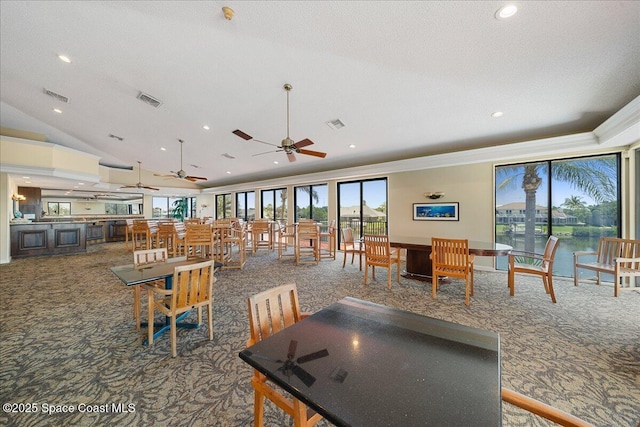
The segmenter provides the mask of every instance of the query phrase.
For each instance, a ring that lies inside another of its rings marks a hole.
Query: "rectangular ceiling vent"
[[[64,96],[44,88],[44,90],[43,88],[45,94],[50,96],[56,99],[61,102],[65,103],[69,103],[70,101],[68,97]]]
[[[139,99],[147,104],[152,106],[155,108],[157,108],[162,105],[161,101],[149,95],[142,92],[140,92],[137,97]]]
[[[340,119],[336,119],[328,122],[326,122],[328,126],[335,130],[341,129],[341,128],[345,127],[345,125]]]

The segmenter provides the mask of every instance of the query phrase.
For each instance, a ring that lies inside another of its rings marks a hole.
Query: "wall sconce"
[[[224,6],[222,8],[225,19],[230,20],[232,19],[234,15],[234,11],[230,7]]]
[[[17,201],[22,201],[26,200],[26,197],[23,195],[17,194],[13,194],[12,196],[12,200]]]
[[[424,195],[426,198],[433,199],[439,199],[445,196],[445,193],[443,192],[425,192]]]

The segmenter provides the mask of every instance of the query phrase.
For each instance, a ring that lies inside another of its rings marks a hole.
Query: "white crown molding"
[[[592,132],[598,137],[600,145],[613,146],[621,146],[630,145],[640,140],[640,96],[638,96],[600,125]]]

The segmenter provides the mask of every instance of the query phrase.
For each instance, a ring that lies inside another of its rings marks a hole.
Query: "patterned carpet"
[[[275,252],[251,256],[243,270],[220,271],[215,285],[214,340],[208,342],[206,326],[198,330],[178,330],[178,358],[171,358],[168,335],[160,338],[151,348],[141,345],[145,330],[136,332],[132,315],[132,293],[110,272],[109,267],[132,262],[122,243],[92,245],[86,254],[22,259],[0,266],[1,305],[0,318],[0,395],[4,410],[0,415],[0,426],[251,426],[253,421],[253,395],[250,385],[251,369],[237,357],[248,337],[246,296],[289,281],[297,283],[303,311],[316,311],[347,295],[455,322],[498,332],[501,336],[503,385],[569,412],[598,426],[636,427],[640,421],[640,292],[629,290],[616,299],[611,288],[587,283],[575,288],[570,280],[556,280],[557,304],[552,304],[538,277],[517,277],[515,298],[509,297],[505,273],[476,271],[476,293],[469,308],[464,305],[464,288],[459,282],[443,285],[436,300],[430,299],[430,289],[425,283],[404,279],[387,290],[385,273],[365,288],[356,263],[343,269],[341,259],[296,267],[291,260],[277,261]],[[504,403],[503,426],[545,426],[551,424]],[[268,402],[265,413],[267,426],[292,426],[292,420]],[[35,413],[7,413],[6,403],[17,403],[10,409],[36,409]],[[43,410],[67,410],[64,405],[73,405],[74,413],[43,414]]]

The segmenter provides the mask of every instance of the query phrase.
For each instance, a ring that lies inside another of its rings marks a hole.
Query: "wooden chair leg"
[[[469,306],[470,302],[470,290],[469,277],[465,278],[465,305],[468,306]]]
[[[208,310],[208,314],[207,312],[208,317],[209,337],[209,341],[213,340],[213,335],[214,337],[213,330],[213,315],[212,304],[208,304],[207,306]]]
[[[391,264],[388,268],[388,289],[391,289],[391,281],[392,271],[392,267]]]
[[[148,346],[151,346],[153,344],[154,324],[154,308],[152,291],[148,289],[148,297],[149,295],[148,302]]]
[[[553,303],[556,303],[555,293],[554,293],[552,280],[552,276],[550,274],[548,277],[548,284],[547,284],[551,298]]]
[[[438,278],[437,274],[433,274],[432,279],[432,299],[436,299],[437,286],[438,282]]]
[[[260,391],[255,390],[254,399],[254,427],[263,427],[264,405],[264,396]]]

